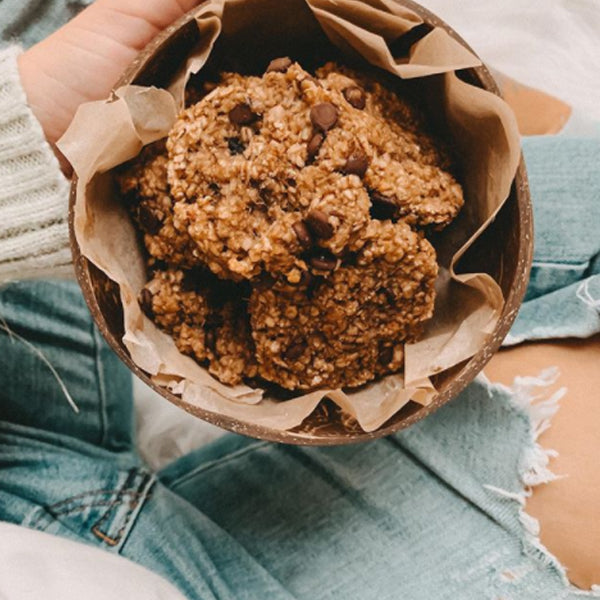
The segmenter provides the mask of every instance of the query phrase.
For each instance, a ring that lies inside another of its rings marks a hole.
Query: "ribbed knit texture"
[[[25,94],[21,86],[17,64],[17,58],[20,52],[19,47],[11,46],[0,51],[0,282],[35,277],[62,277],[72,275],[67,223],[69,184],[61,172],[56,158],[45,138],[41,127],[28,106]]]

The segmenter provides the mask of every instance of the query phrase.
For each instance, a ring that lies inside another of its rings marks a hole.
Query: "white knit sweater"
[[[21,86],[17,66],[18,48],[13,46],[0,50],[0,281],[38,277],[63,277],[72,275],[67,223],[69,183],[61,173],[58,162],[50,146],[46,141],[41,127],[28,106],[24,92]]]

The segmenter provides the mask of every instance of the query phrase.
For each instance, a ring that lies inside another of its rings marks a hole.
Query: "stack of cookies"
[[[441,143],[428,133],[421,112],[372,77],[329,63],[312,75],[286,57],[273,60],[262,77],[223,73],[217,83],[206,83],[201,94],[180,115],[166,139],[146,147],[136,159],[122,167],[118,177],[123,198],[143,236],[149,259],[149,280],[138,298],[144,313],[173,338],[179,349],[206,366],[214,376],[226,384],[270,382],[291,390],[355,387],[402,369],[404,343],[416,340],[433,312],[437,271],[436,253],[425,234],[445,227],[455,218],[464,202],[462,188],[453,176],[450,155]]]

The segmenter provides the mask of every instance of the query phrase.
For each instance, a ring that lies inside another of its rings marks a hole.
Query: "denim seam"
[[[72,496],[48,506],[44,507],[50,510],[73,501],[93,495],[108,494],[117,494],[120,488],[115,489],[101,489],[93,490]]]
[[[55,510],[57,507],[91,495],[108,494],[113,495],[119,493],[120,489],[100,489],[72,496],[54,504],[38,506],[34,512],[42,511],[34,520],[29,521],[28,527],[36,528],[37,524],[45,517],[49,516],[53,518],[64,516],[97,506],[110,506],[118,504],[123,500],[100,501],[91,500],[82,504],[78,504],[76,507],[68,508],[61,510]],[[145,494],[142,492],[137,492],[133,490],[129,490],[122,493],[121,496],[139,497]],[[146,494],[148,498],[150,494]]]
[[[566,261],[546,260],[543,259],[539,260],[533,260],[532,267],[551,268],[558,270],[573,270],[578,269],[583,271],[589,267],[589,260],[581,262],[570,262]]]
[[[100,445],[104,447],[108,442],[107,435],[108,437],[108,416],[106,410],[107,405],[106,396],[106,392],[104,383],[102,362],[100,356],[100,350],[101,346],[100,341],[98,338],[99,334],[93,322],[91,322],[91,330],[94,347],[94,360],[99,402],[99,411],[101,430]]]
[[[90,508],[105,506],[108,507],[114,506],[122,502],[119,500],[114,500],[110,501],[100,501],[81,504],[75,507],[70,508],[59,512],[49,511],[49,512],[53,517],[57,517],[66,516],[80,512]]]
[[[110,518],[110,509],[106,510],[104,514],[90,529],[91,533],[111,547],[117,546],[121,541],[135,510],[140,503],[140,499],[149,498],[151,489],[155,481],[153,474],[139,472],[135,472],[134,477],[141,474],[142,478],[138,485],[138,489],[143,489],[143,492],[128,493],[132,490],[123,489],[130,485],[131,473],[117,494],[115,504],[121,504],[124,500],[124,496],[129,495],[127,511],[123,518],[122,523],[115,537],[110,536],[101,530],[101,526]]]
[[[269,445],[272,442],[259,441],[243,448],[232,452],[216,460],[213,460],[198,466],[192,470],[187,472],[179,478],[175,479],[169,483],[169,488],[173,489],[184,483],[189,479],[202,472],[242,455]]]
[[[119,499],[115,500],[100,500],[96,501],[92,500],[88,502],[80,504],[75,507],[68,508],[58,511],[54,511],[51,506],[46,509],[55,516],[63,516],[89,508],[100,506],[110,506],[122,503],[126,496],[132,499],[145,495],[138,492],[125,492],[119,496]]]
[[[100,528],[107,520],[111,510],[107,510],[104,514],[91,528],[91,532],[97,537],[106,543],[111,546],[117,546],[119,543],[134,510],[137,506],[137,501],[130,501],[128,505],[128,509],[126,513],[121,527],[114,538],[103,532]],[[112,505],[121,504],[122,498],[112,503]]]

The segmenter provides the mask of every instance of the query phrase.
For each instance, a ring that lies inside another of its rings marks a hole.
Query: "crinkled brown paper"
[[[365,431],[374,431],[410,400],[427,405],[436,393],[428,377],[475,355],[494,328],[504,303],[500,288],[490,276],[480,273],[455,275],[453,265],[489,223],[508,196],[520,157],[518,130],[509,107],[495,95],[459,80],[453,71],[480,65],[480,61],[441,28],[436,28],[411,47],[409,58],[394,59],[388,45],[423,21],[418,15],[391,0],[352,1],[348,0],[214,0],[197,9],[196,19],[201,35],[201,43],[175,76],[169,90],[131,86],[120,88],[112,99],[81,106],[59,146],[79,176],[75,209],[75,232],[82,254],[120,285],[126,331],[123,340],[135,363],[190,404],[252,424],[283,430],[298,426],[326,395],[357,420]],[[183,104],[183,90],[190,75],[204,66],[219,35],[234,39],[245,26],[251,27],[256,41],[269,40],[323,35],[316,29],[320,26],[331,42],[348,55],[359,53],[371,63],[407,79],[439,74],[432,100],[445,117],[457,152],[463,161],[466,204],[457,223],[448,229],[445,247],[440,253],[441,268],[434,316],[420,342],[406,345],[405,375],[392,375],[353,392],[322,390],[285,401],[270,399],[263,391],[242,385],[231,387],[222,384],[192,359],[181,354],[170,337],[161,331],[141,312],[136,299],[145,281],[144,257],[131,222],[114,189],[109,170],[137,155],[143,146],[166,136]]]

